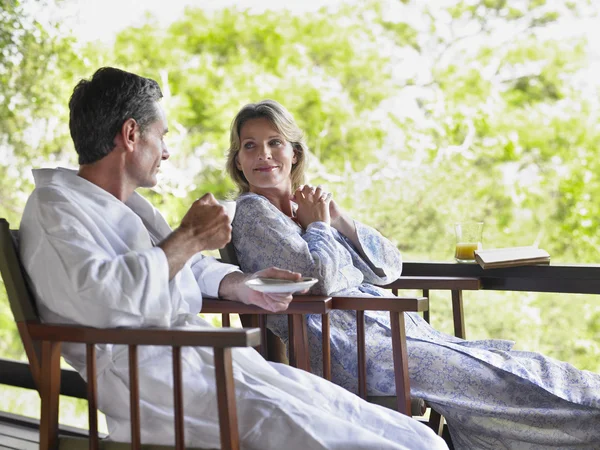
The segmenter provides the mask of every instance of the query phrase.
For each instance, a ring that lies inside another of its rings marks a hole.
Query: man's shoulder
[[[51,211],[58,211],[59,209],[63,211],[76,208],[77,202],[70,198],[67,192],[58,186],[46,185],[34,189],[27,200],[21,219],[21,228],[28,228],[27,225],[31,226],[40,222],[44,222],[44,217]]]
[[[69,194],[74,189],[69,185],[69,181],[74,175],[74,171],[66,169],[59,169],[34,169],[33,174],[36,186],[29,198],[34,200],[49,201],[65,201],[69,199]]]
[[[60,185],[49,185],[39,186],[34,189],[30,195],[30,199],[38,200],[44,202],[57,202],[69,201],[69,190],[61,186]]]

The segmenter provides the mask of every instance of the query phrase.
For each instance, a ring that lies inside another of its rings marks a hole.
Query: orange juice
[[[455,258],[459,261],[474,261],[475,259],[474,255],[474,251],[481,248],[481,242],[460,242],[456,244]]]

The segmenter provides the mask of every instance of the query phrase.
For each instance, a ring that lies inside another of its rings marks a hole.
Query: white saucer
[[[272,278],[253,278],[245,282],[246,286],[257,291],[267,293],[291,293],[301,291],[309,288],[319,281],[315,278],[305,277],[297,282],[287,280]]]

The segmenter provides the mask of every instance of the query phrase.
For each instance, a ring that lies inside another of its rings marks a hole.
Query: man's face
[[[168,131],[166,117],[164,111],[158,101],[155,105],[158,119],[149,125],[141,136],[133,154],[130,174],[137,187],[154,187],[157,183],[157,174],[160,167],[161,161],[168,159],[170,155],[163,139]]]

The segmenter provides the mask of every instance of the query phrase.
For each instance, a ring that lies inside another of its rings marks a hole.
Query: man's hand
[[[231,239],[232,228],[230,224],[230,220],[224,207],[220,205],[211,193],[207,193],[199,199],[194,202],[182,220],[179,228],[193,236],[196,253],[205,250],[212,250],[223,248]]]
[[[226,276],[222,281],[219,287],[219,296],[226,299],[238,301],[247,304],[252,304],[272,312],[278,312],[285,311],[292,300],[292,294],[286,294],[264,293],[251,289],[243,283],[249,279],[258,277],[277,278],[286,280],[299,281],[302,275],[298,273],[272,267],[267,269],[262,270],[250,276],[237,272],[232,273]],[[307,291],[305,289],[302,293]]]
[[[216,201],[212,194],[208,193],[194,202],[184,217],[179,227],[158,245],[164,252],[167,258],[169,266],[169,280],[173,278],[193,255],[204,250],[211,250],[224,247],[231,239],[232,228],[225,208]]]

